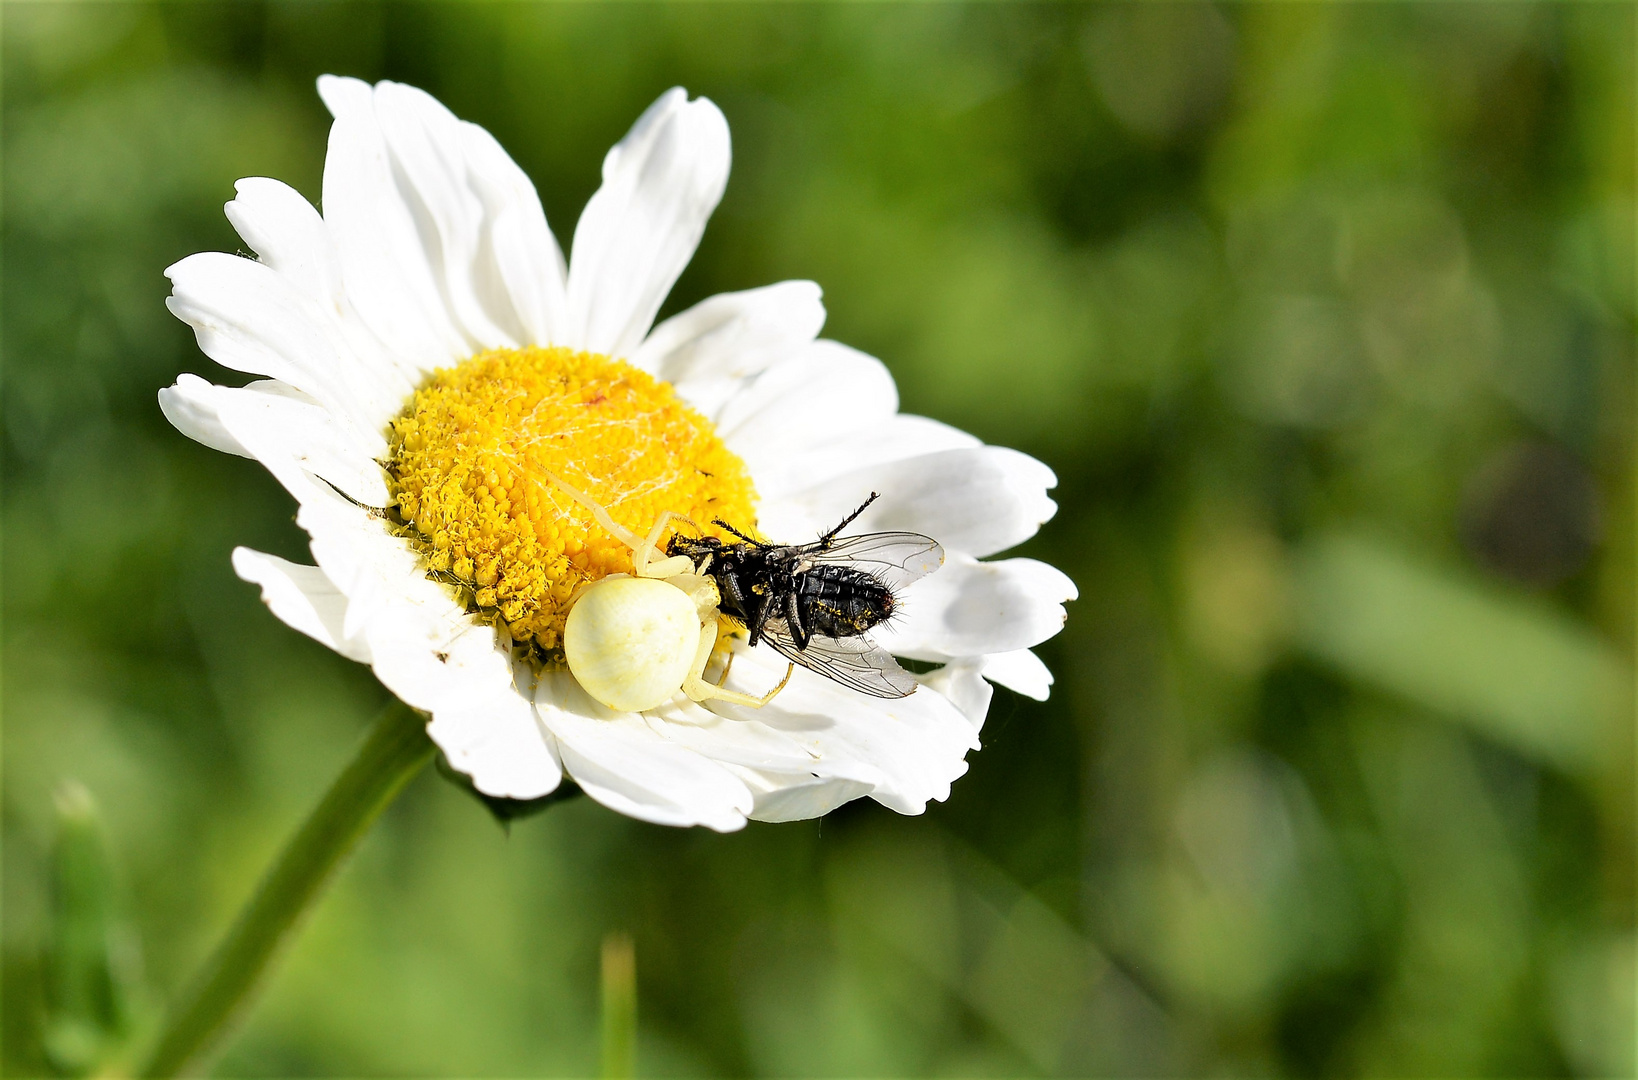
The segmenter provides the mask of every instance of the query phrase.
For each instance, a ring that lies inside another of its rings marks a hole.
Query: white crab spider
[[[591,697],[615,710],[640,712],[660,706],[680,692],[695,702],[715,700],[757,708],[769,702],[790,681],[791,669],[774,689],[760,697],[728,690],[702,677],[718,639],[720,596],[714,579],[699,574],[688,555],[655,558],[660,537],[671,520],[689,520],[673,511],[664,512],[643,539],[615,522],[601,505],[549,472],[552,483],[587,508],[601,527],[632,549],[634,576],[614,573],[582,587],[572,596],[563,636],[563,647],[569,670]]]

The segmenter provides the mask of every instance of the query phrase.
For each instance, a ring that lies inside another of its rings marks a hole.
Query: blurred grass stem
[[[136,989],[128,963],[122,965],[116,944],[114,891],[106,841],[98,809],[90,792],[76,781],[66,781],[55,791],[58,830],[53,855],[53,899],[52,940],[48,955],[50,1005],[43,1046],[53,1066],[67,1075],[84,1075],[114,1047],[119,1046],[131,1025],[131,990]]]
[[[635,1075],[637,1020],[637,999],[634,945],[630,935],[612,931],[603,940],[601,955],[601,972],[602,1080],[632,1080]]]
[[[160,1034],[134,1072],[142,1077],[168,1077],[202,1067],[243,1012],[273,957],[286,942],[345,857],[403,787],[432,757],[435,749],[425,732],[423,716],[396,700],[372,724],[356,754],[275,861],[228,934],[169,1013]]]

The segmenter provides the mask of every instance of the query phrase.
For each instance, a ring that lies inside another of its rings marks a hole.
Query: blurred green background
[[[969,774],[920,819],[857,802],[822,820],[719,835],[641,825],[580,798],[505,829],[431,770],[412,785],[344,871],[216,1071],[237,1076],[587,1074],[598,1068],[598,953],[610,931],[635,940],[643,1075],[938,1075],[1633,1075],[1634,8],[1622,5],[908,5],[6,4],[4,36],[4,1070],[13,1076],[85,1069],[106,1031],[139,1030],[202,957],[385,697],[371,675],[278,624],[228,566],[235,543],[307,559],[290,500],[257,465],[191,444],[162,421],[154,393],[184,370],[227,381],[164,308],[163,267],[194,250],[242,248],[220,212],[237,176],[275,175],[317,200],[328,121],[312,85],[322,71],[413,82],[493,132],[534,179],[565,245],[606,150],[659,92],[676,83],[719,102],[733,127],[736,165],[725,199],[667,312],[719,291],[809,277],[825,286],[830,335],[881,356],[899,379],[904,405],[1037,455],[1058,471],[1060,514],[1023,551],[1066,568],[1082,590],[1064,633],[1041,649],[1059,680],[1045,705],[999,691]]]

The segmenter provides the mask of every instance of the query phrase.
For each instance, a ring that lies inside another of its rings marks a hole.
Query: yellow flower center
[[[515,641],[543,655],[560,650],[568,600],[578,585],[632,569],[629,548],[595,523],[590,513],[549,481],[549,472],[601,503],[616,522],[643,536],[665,510],[684,514],[709,534],[727,536],[710,523],[717,517],[747,530],[754,526],[755,493],[744,465],[723,443],[707,420],[678,399],[671,387],[623,362],[566,348],[494,349],[436,373],[391,426],[388,471],[406,534],[419,544],[435,576],[464,590],[471,607],[496,616]]]

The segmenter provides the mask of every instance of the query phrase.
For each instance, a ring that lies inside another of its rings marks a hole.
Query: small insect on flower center
[[[578,588],[612,574],[632,574],[632,548],[596,523],[591,511],[551,481],[560,478],[604,508],[615,522],[641,536],[666,512],[685,516],[713,533],[712,519],[754,523],[755,494],[746,467],[723,443],[707,420],[682,402],[668,385],[616,359],[567,349],[535,348],[490,350],[434,375],[391,426],[387,467],[405,533],[420,546],[435,577],[459,588],[471,607],[496,618],[497,624],[540,661],[562,656],[565,620]],[[695,639],[702,624],[673,603],[675,618],[691,622]],[[599,589],[599,603],[619,604],[619,595]],[[654,642],[666,637],[661,617]]]

